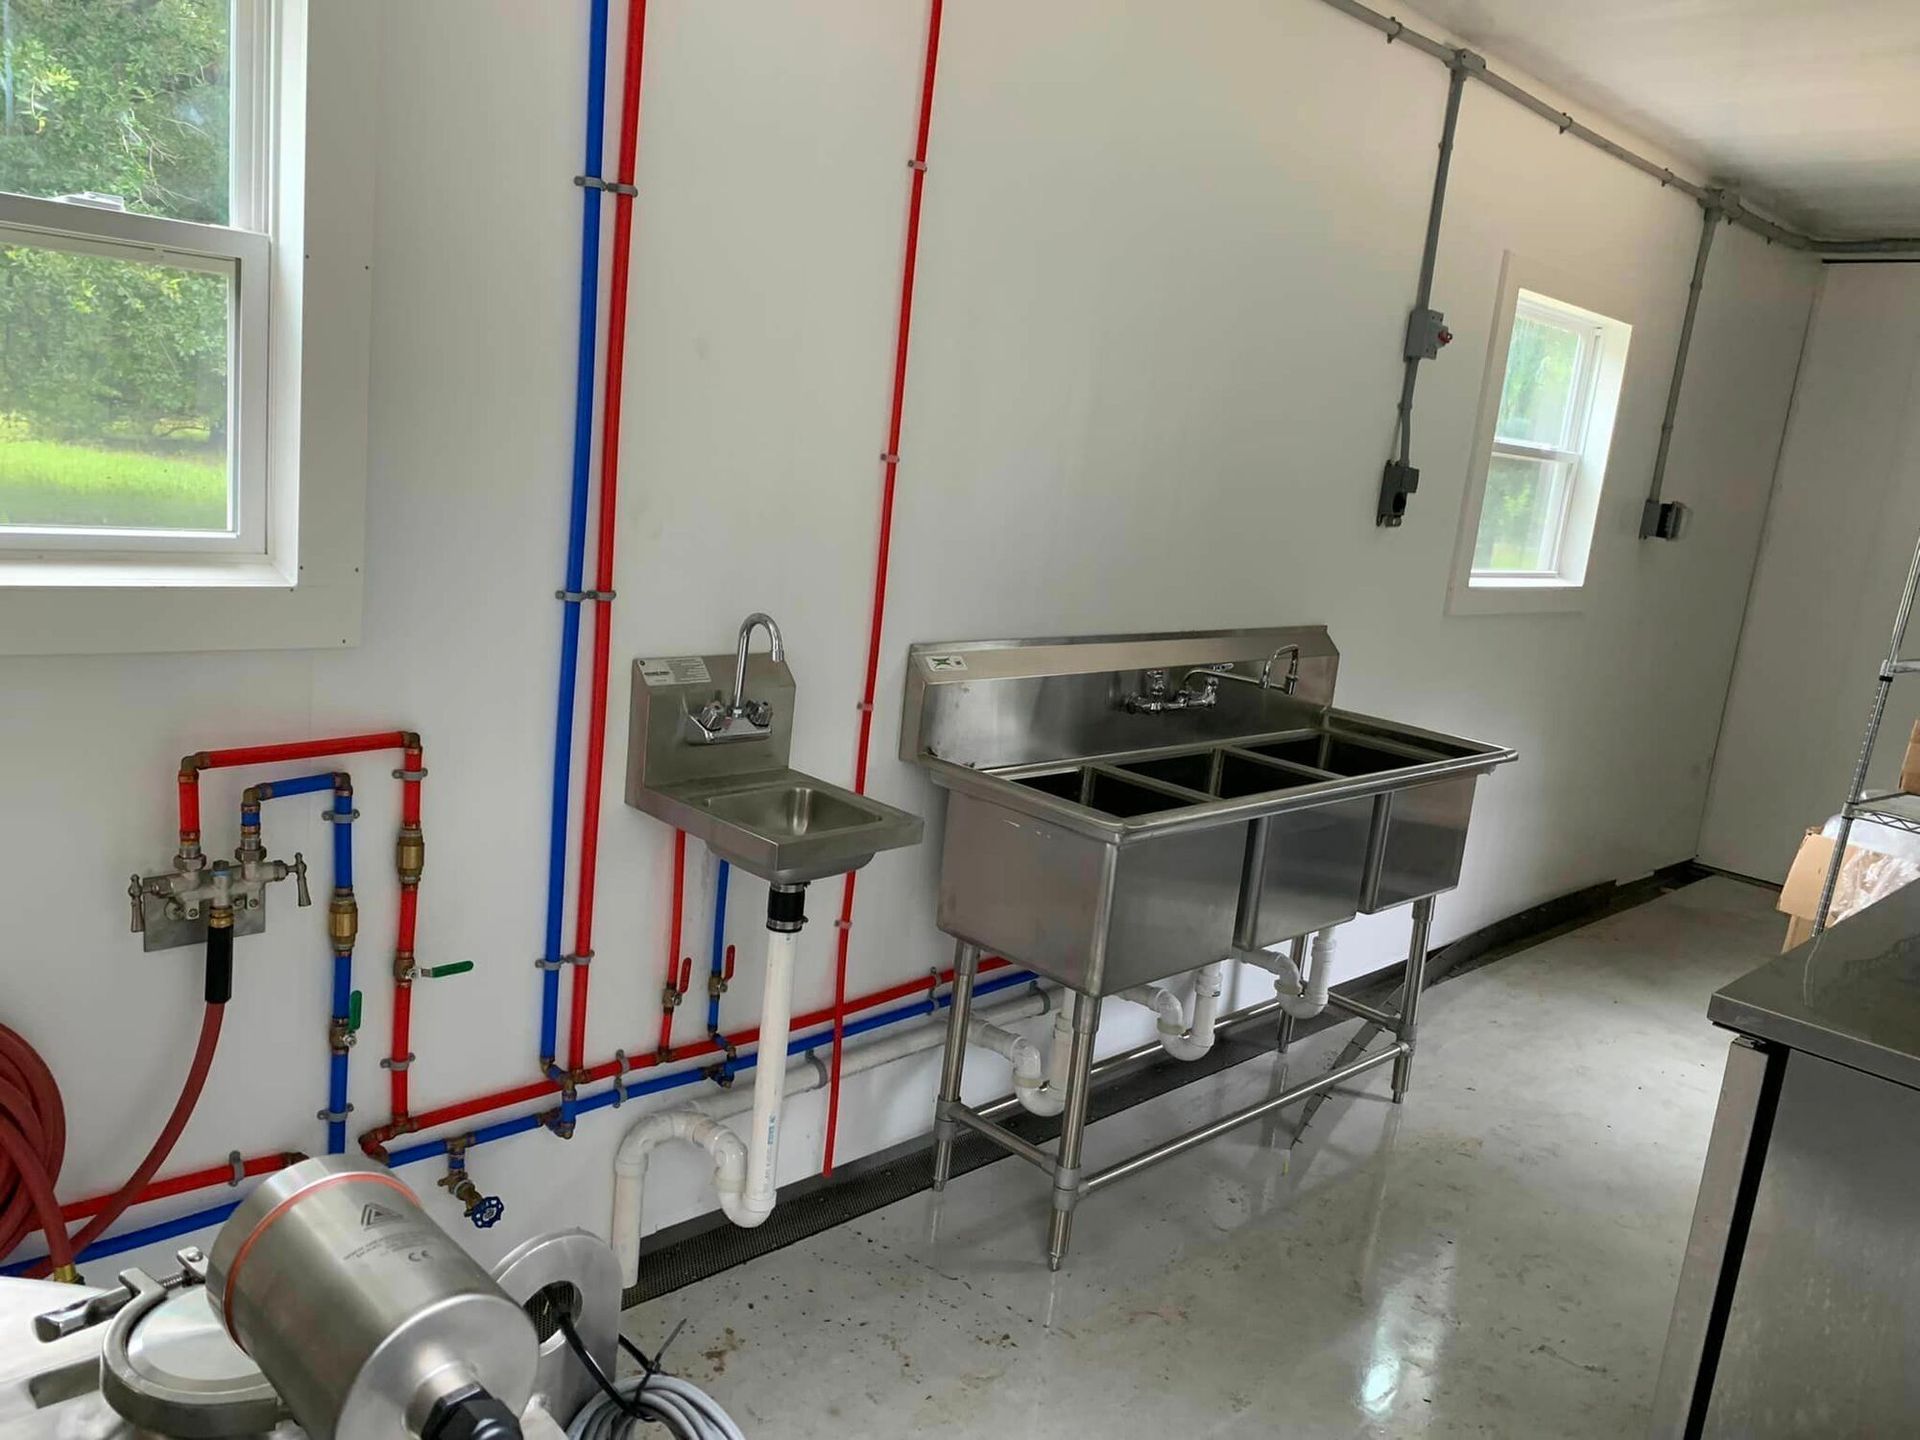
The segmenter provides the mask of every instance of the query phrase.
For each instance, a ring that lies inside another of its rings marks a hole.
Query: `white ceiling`
[[[1920,0],[1413,0],[1419,9],[1473,47],[1483,48],[1562,91],[1578,117],[1605,131],[1609,119],[1666,146],[1716,180],[1738,180],[1744,198],[1801,228],[1830,237],[1920,234]]]

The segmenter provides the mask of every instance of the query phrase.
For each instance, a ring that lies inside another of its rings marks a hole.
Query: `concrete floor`
[[[1769,892],[1716,877],[1439,986],[1428,998],[1413,1091],[1400,1109],[1386,1103],[1386,1072],[1375,1072],[1326,1106],[1291,1152],[1291,1120],[1241,1130],[1085,1203],[1065,1270],[1050,1276],[1044,1262],[1045,1184],[1031,1168],[1010,1159],[730,1272],[629,1312],[625,1328],[645,1346],[686,1318],[670,1362],[725,1403],[749,1434],[793,1440],[833,1436],[1128,1437],[1137,1435],[1623,1437],[1642,1433],[1728,1039],[1703,1020],[1709,991],[1762,961],[1782,934]],[[1087,1159],[1092,1166],[1246,1103],[1326,1063],[1355,1028],[1344,1024],[1279,1060],[1248,1063],[1091,1127]]]

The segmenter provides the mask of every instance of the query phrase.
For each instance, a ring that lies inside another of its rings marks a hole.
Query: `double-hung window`
[[[1472,565],[1474,576],[1545,579],[1560,576],[1567,539],[1568,519],[1592,406],[1602,332],[1599,324],[1539,296],[1522,291],[1514,319]]]
[[[273,162],[273,0],[0,0],[0,559],[257,565],[269,552],[271,508],[286,499],[269,484],[267,413]]]
[[[1497,609],[1526,591],[1545,603],[1545,592],[1576,593],[1585,582],[1632,327],[1625,323],[1518,284],[1510,264],[1483,397],[1481,437],[1463,519],[1461,570],[1455,581],[1455,608],[1485,608],[1463,598],[1477,592]]]

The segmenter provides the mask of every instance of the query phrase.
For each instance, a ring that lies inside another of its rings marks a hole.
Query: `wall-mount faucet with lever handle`
[[[699,738],[708,743],[764,739],[770,731],[774,717],[772,702],[751,700],[746,694],[746,672],[750,641],[755,628],[764,627],[769,637],[771,659],[776,663],[784,662],[784,643],[778,624],[765,612],[754,612],[743,620],[738,630],[732,693],[724,703],[717,695],[689,716]]]
[[[1299,680],[1300,652],[1299,644],[1289,643],[1280,646],[1265,660],[1257,676],[1242,674],[1233,669],[1230,663],[1222,667],[1197,667],[1184,673],[1177,689],[1169,689],[1167,670],[1156,669],[1145,672],[1146,689],[1125,698],[1122,706],[1131,713],[1158,713],[1166,711],[1212,708],[1218,703],[1220,681],[1225,680],[1250,685],[1262,691],[1277,688],[1289,696],[1295,692]],[[1283,655],[1289,657],[1288,669],[1280,684],[1276,687],[1271,676],[1274,666]],[[1203,682],[1198,690],[1189,688],[1197,677]]]

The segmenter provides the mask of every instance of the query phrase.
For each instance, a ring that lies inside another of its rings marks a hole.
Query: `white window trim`
[[[1600,283],[1565,274],[1551,266],[1507,252],[1504,259],[1487,354],[1481,402],[1447,596],[1446,612],[1455,615],[1574,612],[1584,609],[1599,543],[1598,522],[1633,327],[1631,302]],[[1579,452],[1543,452],[1577,459],[1561,534],[1582,536],[1581,551],[1550,574],[1473,572],[1472,566],[1490,466],[1497,444],[1495,434],[1512,333],[1523,290],[1551,297],[1561,307],[1582,313],[1600,326],[1599,343],[1590,363],[1596,367],[1589,408],[1569,432],[1584,437]]]
[[[0,654],[33,655],[338,647],[358,643],[361,627],[371,323],[371,275],[379,74],[365,59],[380,52],[379,9],[364,0],[244,0],[239,9],[257,8],[256,22],[236,29],[236,42],[265,46],[271,57],[259,84],[272,86],[270,175],[235,176],[235,213],[270,218],[273,239],[262,268],[266,293],[266,424],[262,438],[268,494],[264,553],[251,557],[59,556],[40,560],[0,551]],[[195,242],[182,241],[179,253],[196,253]],[[210,606],[210,591],[230,596]],[[309,88],[309,70],[325,79]]]

